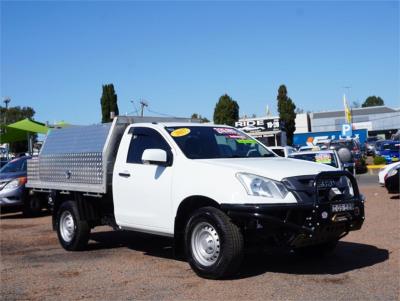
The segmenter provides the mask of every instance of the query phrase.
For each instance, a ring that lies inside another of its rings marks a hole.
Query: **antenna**
[[[143,117],[144,107],[148,107],[149,105],[148,101],[147,101],[143,99],[140,100],[141,110],[141,117]]]

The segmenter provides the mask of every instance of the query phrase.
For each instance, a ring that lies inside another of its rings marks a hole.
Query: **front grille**
[[[358,189],[355,181],[349,173],[341,171],[333,172],[323,172],[315,176],[301,176],[291,177],[283,179],[283,182],[288,189],[295,195],[299,203],[303,203],[307,204],[312,203],[322,203],[342,200],[349,200],[353,198],[356,193],[358,196]]]

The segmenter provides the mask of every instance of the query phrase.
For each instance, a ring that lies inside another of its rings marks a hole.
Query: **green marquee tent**
[[[6,143],[10,143],[20,141],[26,140],[27,138],[27,132],[25,131],[12,128],[9,128],[3,125],[2,124],[0,131],[0,144]]]
[[[0,136],[0,143],[7,143],[26,140],[30,134],[46,134],[49,129],[45,124],[31,120],[29,118],[16,122],[7,126],[2,126]]]
[[[45,134],[47,133],[49,129],[45,124],[31,120],[31,119],[26,118],[26,119],[16,122],[7,126],[8,128],[12,128],[32,133]]]

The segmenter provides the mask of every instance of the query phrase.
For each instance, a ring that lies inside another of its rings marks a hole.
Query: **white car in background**
[[[256,132],[265,130],[265,128],[263,127],[258,127],[251,125],[249,125],[247,126],[239,129],[245,132]]]
[[[347,163],[342,162],[338,153],[336,150],[322,150],[318,151],[308,151],[296,152],[289,155],[288,158],[292,158],[297,159],[309,161],[322,164],[328,165],[340,170],[346,170],[352,173],[354,172],[354,163],[347,162]],[[341,151],[347,152],[347,149]],[[348,153],[349,158],[352,156]]]
[[[383,186],[385,186],[385,177],[389,171],[396,167],[400,165],[400,162],[394,162],[396,163],[392,163],[385,166],[384,168],[380,169],[379,174],[379,183]]]
[[[288,146],[283,146],[285,147],[279,146],[275,146],[273,147],[267,147],[271,150],[276,154],[281,157],[287,157],[291,154],[297,151],[296,150],[296,149],[292,147]]]

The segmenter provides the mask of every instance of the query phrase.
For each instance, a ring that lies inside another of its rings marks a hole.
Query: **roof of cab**
[[[232,127],[227,125],[223,125],[206,123],[192,123],[186,122],[188,123],[180,122],[182,123],[170,122],[156,122],[152,123],[135,123],[130,125],[134,125],[136,126],[141,125],[143,126],[148,125],[157,125],[163,127],[225,127],[234,128]]]

